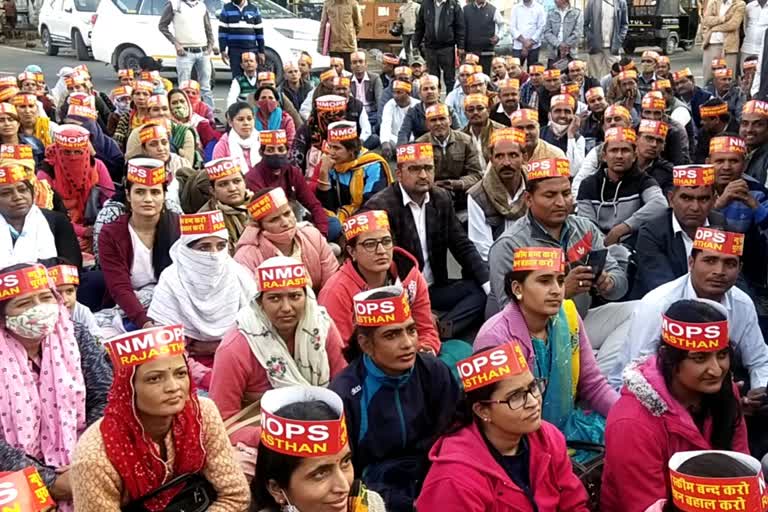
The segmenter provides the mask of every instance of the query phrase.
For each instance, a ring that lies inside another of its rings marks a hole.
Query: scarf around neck
[[[515,220],[520,217],[525,213],[526,209],[524,198],[522,194],[510,204],[508,199],[510,195],[502,181],[496,169],[492,167],[484,174],[482,181],[482,187],[494,210],[504,217],[509,220]],[[521,171],[521,186],[525,187],[526,183],[524,174]]]
[[[46,219],[41,210],[33,204],[24,221],[24,225],[21,232],[17,233],[1,214],[0,217],[0,259],[4,266],[18,263],[35,261],[58,256],[54,236]]]
[[[245,174],[255,167],[261,160],[259,153],[260,142],[259,131],[254,129],[247,139],[242,139],[233,128],[227,133],[227,141],[229,152],[229,156],[239,159],[243,174]],[[248,158],[246,160],[245,149],[249,150]]]
[[[46,147],[46,162],[53,166],[54,172],[52,187],[60,195],[73,223],[79,224],[83,223],[86,205],[92,189],[98,184],[99,178],[95,159],[90,154],[88,146],[84,149],[82,155],[65,155],[63,149],[56,144]]]

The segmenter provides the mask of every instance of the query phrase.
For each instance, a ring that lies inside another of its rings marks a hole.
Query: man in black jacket
[[[635,249],[638,270],[632,292],[632,297],[638,299],[657,287],[684,275],[688,272],[688,260],[697,228],[708,225],[726,225],[723,216],[719,213],[712,210],[714,203],[714,169],[710,166],[681,168],[674,172],[673,187],[667,196],[671,207],[640,228]]]
[[[721,98],[711,98],[700,106],[701,129],[698,133],[696,145],[692,158],[692,163],[703,164],[709,156],[709,148],[711,139],[726,133],[738,133],[739,127],[739,123],[730,114],[728,110],[728,106]]]
[[[467,235],[455,213],[452,197],[448,191],[434,185],[435,164],[432,143],[416,143],[398,146],[397,151],[398,164],[396,174],[398,182],[379,192],[366,202],[365,209],[384,210],[388,212],[391,229],[398,245],[416,257],[429,288],[432,307],[438,314],[441,338],[455,337],[483,319],[487,294],[490,289],[488,268]],[[462,267],[462,279],[448,279],[448,250]]]
[[[416,20],[416,27],[413,42],[414,48],[424,48],[421,52],[426,58],[429,71],[439,77],[442,70],[446,94],[452,90],[455,82],[455,51],[458,47],[462,61],[465,44],[465,36],[464,15],[461,7],[457,0],[424,0]]]
[[[748,162],[745,173],[753,177],[762,185],[768,184],[768,102],[752,100],[745,104],[742,114],[739,131],[740,135],[746,142],[748,151]]]

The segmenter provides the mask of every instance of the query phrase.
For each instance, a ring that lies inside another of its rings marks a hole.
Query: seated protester
[[[546,69],[542,75],[542,85],[539,89],[537,110],[540,119],[549,119],[549,113],[551,106],[551,98],[556,95],[560,94],[562,79],[562,72],[558,69]]]
[[[226,106],[228,107],[238,101],[243,102],[247,102],[250,96],[253,95],[258,87],[258,62],[255,52],[242,52],[240,59],[240,66],[243,72],[234,77],[231,83],[226,99]]]
[[[66,214],[38,207],[35,203],[35,188],[31,181],[35,178],[28,169],[17,164],[1,164],[0,169],[0,260],[4,265],[49,259],[59,256],[71,262],[78,267],[82,267],[82,256],[77,237],[71,223]]]
[[[258,88],[253,96],[256,104],[254,108],[254,128],[256,132],[267,131],[282,130],[286,132],[287,146],[292,146],[295,137],[296,131],[293,119],[279,106],[279,100],[280,96],[275,87],[262,85]]]
[[[339,374],[346,366],[342,353],[343,342],[332,320],[324,308],[318,304],[307,277],[306,267],[291,258],[280,256],[267,259],[256,269],[255,276],[257,287],[256,297],[236,315],[236,325],[225,335],[216,352],[210,391],[210,395],[226,420],[244,410],[255,409],[265,391],[291,386],[328,386],[330,379]],[[241,442],[252,449],[258,447],[260,428],[256,426],[244,426],[229,436],[233,444]]]
[[[375,492],[367,489],[359,480],[355,480],[351,462],[352,456],[344,423],[343,403],[338,395],[324,388],[292,386],[266,392],[262,401],[262,415],[270,428],[264,430],[256,461],[256,474],[251,486],[254,503],[253,509],[263,512],[279,512],[285,510],[301,510],[308,511],[325,509],[329,503],[343,504],[344,510],[350,512],[385,512],[385,505],[381,497]],[[292,441],[287,429],[297,421],[312,431],[320,429],[329,431],[328,441],[317,441],[311,437],[306,443],[298,444]],[[314,474],[318,471],[326,471],[321,478]]]
[[[538,63],[528,65],[528,73],[529,79],[522,84],[520,91],[520,108],[526,108],[538,111],[539,95],[539,90],[543,84],[543,74],[545,70],[544,66]]]
[[[149,56],[146,56],[139,60],[139,79],[152,83],[154,87],[154,94],[165,94],[172,89],[173,85],[171,81],[165,78],[161,77],[160,72],[161,66],[161,62]]]
[[[462,129],[469,123],[463,109],[464,99],[467,95],[471,94],[468,83],[469,78],[476,73],[473,65],[467,64],[463,64],[459,66],[457,74],[457,83],[450,92],[446,95],[444,103],[451,112],[455,113],[458,119],[459,125],[458,129]]]
[[[578,85],[577,101],[585,104],[587,103],[586,96],[587,91],[595,87],[599,87],[600,84],[596,77],[587,76],[587,63],[581,60],[572,60],[568,63],[567,72],[567,79]]]
[[[414,106],[419,104],[420,100],[414,98],[410,95],[412,88],[412,83],[395,80],[391,85],[393,92],[393,96],[383,107],[380,126],[380,138],[382,155],[389,160],[395,155],[395,151],[398,141],[398,135],[402,128],[404,120],[407,114]]]
[[[763,340],[752,299],[744,292],[734,286],[740,272],[744,234],[728,232],[710,227],[699,227],[696,233],[689,261],[690,272],[682,277],[662,285],[646,294],[636,305],[631,318],[631,336],[626,339],[621,356],[616,367],[606,374],[610,383],[617,389],[621,382],[621,371],[633,360],[653,353],[657,347],[661,324],[660,313],[676,300],[705,298],[720,303],[727,311],[730,327],[730,339],[738,360],[734,362],[749,375],[752,389],[747,393],[747,402],[756,403],[765,395],[764,383],[768,381],[768,349]]]
[[[462,132],[469,136],[476,149],[481,169],[485,171],[491,159],[490,146],[490,142],[494,132],[505,127],[505,126],[490,119],[489,99],[487,95],[477,94],[471,94],[465,97],[464,104],[464,110],[469,122]]]
[[[494,86],[497,86],[498,82],[510,78],[506,60],[505,57],[494,57],[491,62],[491,80]],[[520,66],[518,61],[517,68],[521,67]]]
[[[246,479],[238,467],[229,444],[225,428],[214,403],[208,398],[198,398],[184,353],[184,331],[180,324],[168,327],[155,327],[144,332],[142,338],[132,333],[106,341],[115,369],[115,375],[104,416],[85,432],[78,443],[71,470],[74,500],[78,511],[93,512],[136,506],[164,510],[172,503],[206,494],[210,501],[210,509],[231,510],[246,510],[250,499]],[[198,487],[175,486],[147,500],[141,499],[182,474],[194,474],[208,490],[203,491]],[[146,349],[143,340],[162,350]]]
[[[168,185],[165,199],[173,201],[176,205],[180,204],[180,181],[176,175],[184,176],[194,172],[191,168],[191,163],[179,155],[171,151],[170,134],[166,123],[159,119],[142,126],[138,129],[139,145],[131,148],[126,153],[126,158],[130,159],[143,156],[161,161],[164,165]]]
[[[111,90],[110,95],[110,99],[115,107],[114,111],[110,113],[105,131],[110,137],[114,135],[116,128],[122,115],[129,113],[131,109],[131,98],[133,87],[130,85],[119,85]]]
[[[641,56],[640,67],[640,72],[638,75],[638,84],[639,96],[643,96],[652,90],[653,86],[657,79],[655,71],[656,69],[657,61],[660,56],[656,51],[644,51]]]
[[[740,119],[743,107],[747,100],[745,92],[740,87],[734,80],[734,70],[728,68],[713,70],[713,75],[712,84],[704,89],[714,97],[726,102],[730,115],[738,122]]]
[[[504,309],[486,321],[473,343],[474,352],[506,344],[509,339],[520,339],[522,356],[528,361],[534,377],[547,382],[547,388],[543,393],[542,418],[559,429],[568,441],[584,441],[602,444],[604,439],[605,419],[610,409],[619,398],[618,393],[611,388],[599,369],[583,323],[572,300],[565,301],[565,259],[563,250],[559,248],[523,247],[515,249],[512,269],[505,277],[505,292],[513,299]],[[578,346],[572,346],[577,338]]]
[[[745,104],[742,114],[739,130],[739,136],[745,140],[748,151],[747,155],[748,163],[745,173],[754,178],[763,185],[768,185],[768,101],[752,100]]]
[[[35,72],[26,70],[17,76],[17,85],[21,93],[26,94],[32,94],[35,98],[35,104],[37,113],[39,117],[55,119],[55,109],[50,99],[46,97],[44,77],[42,77],[43,87],[41,90],[38,79],[43,72]],[[52,110],[52,115],[48,115],[48,110]]]
[[[0,166],[21,166],[30,177],[30,182],[33,188],[33,201],[39,208],[50,209],[65,213],[65,209],[60,199],[53,190],[47,181],[41,181],[36,178],[36,164],[34,159],[32,147],[24,144],[0,144]]]
[[[333,79],[333,94],[347,99],[345,120],[356,123],[360,134],[360,138],[363,142],[365,147],[369,149],[375,149],[379,147],[380,143],[378,135],[374,134],[363,103],[354,96],[351,92],[351,82],[349,76],[338,76]]]
[[[198,148],[197,132],[191,127],[174,122],[170,113],[170,107],[167,94],[163,93],[162,95],[152,95],[148,101],[150,116],[150,121],[155,123],[164,122],[167,126],[169,134],[171,147],[173,151],[183,158],[194,168],[199,168],[202,164],[202,160]],[[138,135],[138,130],[135,129],[129,138],[126,148],[126,153],[132,153],[132,149],[136,147],[140,142]]]
[[[327,150],[328,154],[323,156],[317,175],[317,186],[316,195],[327,212],[329,219],[336,219],[340,224],[356,213],[369,198],[392,183],[392,176],[388,163],[381,156],[363,148],[354,123],[347,121],[339,121],[328,126]],[[335,229],[341,235],[340,225],[334,222],[329,222],[329,239],[334,241]]]
[[[146,158],[136,158],[128,162],[125,188],[128,211],[113,222],[103,226],[99,241],[99,260],[107,287],[117,306],[117,310],[104,310],[103,318],[119,333],[153,326],[147,312],[154,288],[163,270],[172,263],[169,253],[170,248],[179,237],[179,226],[178,215],[164,208],[167,183],[162,162]]]
[[[699,227],[713,225],[725,225],[725,220],[721,214],[712,210],[715,200],[715,176],[714,167],[707,165],[676,166],[673,171],[672,189],[667,193],[670,208],[640,227],[635,248],[635,256],[637,271],[631,297],[638,299],[657,287],[674,280],[688,273],[690,256],[696,232]]]
[[[701,129],[700,108],[704,103],[712,97],[712,95],[696,84],[693,74],[688,67],[673,73],[672,72],[671,80],[676,92],[676,97],[683,101],[689,108],[693,121],[696,134]]]
[[[549,121],[547,125],[542,127],[540,131],[540,136],[542,140],[560,149],[566,156],[573,168],[580,168],[585,156],[585,149],[586,145],[584,137],[579,133],[580,119],[576,114],[576,101],[572,95],[560,94],[551,97],[550,103]]]
[[[0,269],[0,321],[4,327],[0,331],[0,348],[3,354],[0,384],[6,390],[0,411],[2,434],[0,438],[0,471],[13,471],[29,466],[35,467],[53,498],[63,507],[72,509],[72,488],[74,481],[72,469],[73,455],[80,434],[103,415],[112,374],[101,345],[81,324],[73,324],[61,298],[50,285],[45,268],[40,264],[24,263]]]
[[[12,104],[5,101],[15,97],[18,89],[9,87],[0,91],[0,144],[7,145],[15,145],[24,144],[32,147],[36,165],[40,164],[44,157],[44,146],[40,140],[33,136],[24,133],[20,122],[20,117],[17,108]],[[12,94],[8,98],[2,99],[9,89]]]
[[[397,136],[397,145],[406,144],[421,137],[428,132],[426,121],[426,110],[433,105],[440,103],[440,85],[438,77],[431,75],[423,75],[420,79],[420,93],[421,103],[415,103],[407,112],[403,121],[399,132]],[[451,120],[451,128],[455,130],[459,129],[459,120],[456,113],[448,106]]]
[[[330,68],[319,75],[319,82],[306,97],[300,108],[300,114],[303,119],[308,120],[316,107],[317,99],[328,95],[334,95],[334,79],[339,76],[334,68]]]
[[[346,113],[347,100],[342,97],[330,94],[318,97],[314,104],[314,108],[306,123],[298,129],[293,145],[289,150],[289,158],[292,164],[299,168],[308,178],[310,182],[317,173],[323,154],[322,148],[328,137],[328,127],[331,123],[344,120]]]
[[[233,327],[238,311],[248,305],[256,293],[251,274],[229,256],[227,249],[228,234],[222,212],[215,210],[207,212],[180,216],[180,238],[170,247],[170,257],[173,262],[162,273],[155,288],[147,314],[157,325],[170,325],[181,324],[184,328],[187,353],[196,364],[191,363],[192,377],[196,384],[204,390],[209,389],[214,354],[225,333]]]
[[[557,428],[542,418],[547,399],[542,396],[547,384],[543,379],[535,378],[525,361],[520,355],[523,351],[515,338],[502,346],[479,353],[457,365],[463,381],[465,394],[457,409],[453,423],[431,449],[429,455],[431,466],[416,504],[420,512],[486,512],[490,508],[502,512],[525,510],[557,510],[587,512],[587,495],[582,484],[574,473],[564,438]],[[498,374],[488,363],[489,356],[498,362]]]
[[[599,172],[585,179],[582,183],[577,198],[578,214],[596,223],[605,235],[604,245],[608,246],[622,242],[634,246],[639,228],[666,209],[667,203],[657,182],[649,175],[639,170],[636,163],[636,134],[631,128],[612,128],[605,133],[605,142],[602,147],[604,163]]]
[[[645,119],[665,122],[668,126],[668,132],[662,157],[674,165],[688,165],[691,161],[689,139],[684,127],[665,113],[666,103],[658,91],[652,91],[643,98],[641,115],[642,119]]]
[[[523,164],[523,147],[525,143],[525,132],[516,128],[504,128],[494,132],[490,140],[491,156],[490,166],[486,171],[481,181],[472,186],[468,192],[467,208],[468,214],[468,236],[484,261],[488,261],[488,253],[494,241],[519,218],[526,213],[527,207],[523,199],[523,193],[525,189],[525,181],[522,170]]]
[[[712,138],[725,135],[727,133],[738,133],[739,129],[739,123],[732,117],[728,111],[728,106],[725,102],[718,98],[711,98],[700,107],[701,129],[697,135],[696,147],[692,156],[693,163],[700,164],[704,164],[709,156],[709,148]]]
[[[526,135],[523,158],[525,163],[532,160],[548,158],[567,158],[561,149],[545,141],[540,138],[540,129],[538,113],[534,110],[528,109],[520,109],[513,114],[511,121],[513,128],[517,128],[523,130]]]
[[[38,106],[37,96],[31,93],[20,93],[10,99],[10,103],[15,106],[19,117],[20,129],[22,134],[28,137],[27,141],[39,142],[41,146],[33,149],[37,154],[44,153],[44,148],[53,143],[53,134],[58,125],[50,120],[47,116],[40,116]]]
[[[512,114],[520,108],[520,83],[518,79],[512,78],[499,80],[496,84],[498,91],[498,102],[493,105],[491,109],[490,119],[495,122],[507,127],[511,126],[511,120]]]
[[[93,235],[93,225],[99,210],[106,200],[114,194],[115,188],[108,171],[102,162],[92,156],[88,131],[80,126],[64,124],[60,126],[55,135],[55,142],[46,149],[46,158],[37,174],[38,179],[48,181],[53,189],[61,198],[77,235],[81,250],[86,253],[92,253]]]
[[[252,222],[247,225],[236,247],[235,260],[255,274],[258,266],[267,259],[278,256],[286,256],[304,264],[307,270],[310,286],[318,292],[338,269],[338,263],[332,249],[321,233],[312,224],[305,222],[298,224],[293,210],[283,189],[278,187],[259,190],[255,193],[253,201],[247,206]]]
[[[57,291],[70,315],[72,322],[80,325],[95,338],[98,342],[102,342],[102,336],[98,324],[94,315],[88,307],[77,301],[77,291],[80,284],[79,271],[77,267],[73,265],[67,264],[63,258],[57,257],[45,262],[48,267],[47,272]]]
[[[289,161],[287,137],[283,129],[273,131],[263,131],[259,132],[260,142],[259,152],[262,158],[252,171],[246,175],[245,182],[249,190],[254,192],[267,188],[281,187],[289,200],[296,202],[311,215],[312,222],[323,235],[327,235],[329,230],[328,218],[321,204],[307,183],[306,179],[300,170]]]
[[[102,97],[101,93],[94,90],[89,71],[78,66],[71,75],[65,78],[65,83],[67,90],[67,94],[63,102],[60,106],[57,118],[63,121],[66,116],[69,109],[70,99],[72,95],[76,93],[85,95],[92,99],[92,104],[97,113],[95,120],[104,128],[106,128],[111,111],[111,107],[105,102],[110,100],[106,96]]]
[[[128,139],[133,130],[147,123],[150,119],[148,102],[154,90],[154,85],[149,81],[137,80],[131,92],[131,110],[120,115],[120,117],[111,136],[124,153]]]
[[[736,327],[735,321],[726,322],[726,311],[722,306],[706,300],[674,300],[655,312],[662,327],[653,344],[660,344],[649,358],[633,363],[625,372],[621,397],[609,414],[607,423],[605,468],[602,476],[601,509],[643,512],[658,500],[670,496],[672,492],[667,476],[661,469],[675,453],[691,450],[736,450],[748,454],[747,432],[732,372],[735,365],[736,340],[728,332]],[[693,335],[687,335],[691,328],[708,329],[707,343]]]
[[[283,81],[279,84],[278,89],[280,96],[288,99],[292,103],[294,107],[300,107],[313,88],[312,83],[303,78],[298,65],[294,60],[283,64]]]
[[[398,81],[408,83],[412,85],[412,89],[407,93],[415,99],[419,99],[419,88],[417,82],[415,85],[413,78],[413,72],[409,66],[399,66],[394,69],[394,78],[387,87],[383,89],[377,105],[379,111],[383,112],[384,107],[394,96],[394,83]]]
[[[201,95],[201,88],[199,82],[192,80],[184,80],[179,85],[179,89],[185,92],[192,106],[193,112],[208,120],[211,124],[215,126],[215,122],[213,109],[202,100]]]
[[[641,101],[644,96],[640,94],[638,86],[637,71],[634,69],[628,69],[620,72],[615,79],[615,83],[617,86],[618,95],[614,98],[614,102],[620,104],[629,110],[632,116],[633,122],[638,122],[642,108]]]
[[[254,113],[250,105],[244,102],[236,102],[228,107],[226,114],[229,129],[219,140],[216,144],[213,151],[213,158],[218,159],[230,156],[238,162],[244,175],[248,173],[262,160],[259,150],[259,132],[255,129]]]
[[[345,346],[349,346],[354,335],[354,318],[353,299],[355,295],[366,290],[399,283],[407,292],[411,313],[415,321],[419,337],[419,351],[440,354],[441,343],[433,321],[428,286],[421,272],[416,258],[400,247],[395,247],[386,211],[374,210],[355,215],[344,223],[347,258],[338,272],[334,273],[319,293],[318,302],[326,308],[339,331]]]
[[[356,334],[353,342],[361,354],[331,382],[330,389],[338,393],[344,402],[345,416],[355,472],[369,488],[381,494],[390,512],[411,511],[428,469],[428,452],[439,432],[446,428],[459,399],[459,389],[448,367],[433,355],[418,352],[419,343],[417,326],[412,316],[405,291],[397,285],[363,291],[354,297]]]
[[[350,87],[352,96],[362,103],[366,111],[367,116],[372,127],[373,132],[377,132],[380,125],[380,113],[378,110],[378,106],[384,86],[378,79],[378,75],[368,71],[367,56],[364,50],[352,52],[350,60],[352,75],[350,78]]]
[[[398,245],[416,258],[428,285],[432,307],[436,312],[442,338],[458,338],[482,318],[488,289],[488,267],[464,231],[453,207],[453,200],[448,192],[434,183],[435,166],[432,145],[427,143],[415,143],[398,148],[397,182],[378,193],[366,203],[365,208],[387,211],[393,235]],[[462,268],[463,279],[448,279],[448,250]]]
[[[429,107],[425,112],[428,132],[417,139],[416,143],[427,143],[432,145],[434,157],[434,173],[433,178],[436,185],[449,192],[453,199],[454,207],[458,210],[464,210],[466,206],[466,193],[472,185],[480,181],[483,172],[477,147],[470,136],[465,133],[452,129],[448,107],[439,103]]]
[[[696,139],[699,129],[694,129],[694,125],[692,122],[692,114],[688,105],[678,98],[674,96],[674,90],[670,80],[664,79],[660,79],[654,82],[652,92],[660,93],[665,102],[665,112],[672,120],[677,121],[680,125],[684,127],[689,138],[689,145],[693,147],[693,141]]]
[[[669,56],[664,55],[660,55],[657,60],[655,71],[656,76],[657,80],[660,79],[666,79],[670,80],[672,78],[671,75],[670,60]]]
[[[603,128],[604,114],[609,105],[605,99],[605,93],[601,87],[594,87],[585,92],[585,97],[588,108],[588,113],[581,122],[580,130],[585,142],[585,155],[589,153],[594,147],[603,142],[604,136]]]
[[[588,107],[586,103],[581,100],[579,85],[575,82],[569,82],[567,81],[560,86],[560,94],[570,96],[575,100],[575,115],[582,117],[584,115],[588,112]]]
[[[117,75],[120,86],[129,87],[135,87],[136,75],[135,70],[132,68],[117,69]]]
[[[207,119],[193,111],[191,103],[186,93],[179,89],[172,89],[168,94],[171,118],[172,121],[180,125],[185,126],[195,131],[196,139],[198,146],[197,150],[203,155],[204,162],[210,159],[205,157],[212,154],[213,148],[216,142],[220,139],[221,135],[216,129],[214,124]]]
[[[636,160],[638,169],[655,179],[666,197],[672,186],[673,174],[673,165],[661,156],[664,151],[669,128],[666,122],[642,119],[637,129],[637,137]]]

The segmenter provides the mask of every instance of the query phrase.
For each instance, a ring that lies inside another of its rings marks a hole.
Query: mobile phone
[[[608,250],[604,248],[599,250],[592,251],[588,254],[587,258],[586,265],[591,267],[592,273],[596,281],[601,273],[602,273],[606,263]]]

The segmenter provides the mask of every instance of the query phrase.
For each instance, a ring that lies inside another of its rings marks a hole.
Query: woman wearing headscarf
[[[179,89],[186,93],[190,101],[193,111],[209,121],[212,125],[215,123],[213,109],[201,99],[201,90],[199,82],[192,80],[184,80],[179,85]]]
[[[132,85],[120,85],[120,86],[113,88],[110,94],[110,98],[116,109],[109,116],[106,128],[106,132],[110,137],[114,134],[120,119],[124,115],[130,112],[131,108],[131,97],[133,89]]]
[[[208,389],[215,351],[224,335],[235,323],[236,315],[241,308],[247,306],[257,292],[251,274],[231,258],[227,249],[228,234],[224,222],[224,217],[220,210],[180,216],[180,237],[169,250],[173,263],[164,270],[154,291],[148,314],[153,321],[161,325],[180,324],[184,326],[188,354],[199,364],[192,368],[195,383],[204,390]]]
[[[112,377],[103,348],[83,326],[71,324],[69,313],[42,265],[25,263],[0,270],[0,368],[0,471],[13,471],[29,466],[35,466],[62,511],[72,511],[72,474],[70,469],[76,442],[87,426],[98,420],[103,414]]]
[[[229,126],[229,131],[221,137],[214,147],[213,158],[217,159],[225,157],[232,157],[238,160],[243,174],[250,172],[261,159],[259,152],[260,141],[258,132],[254,126],[254,116],[252,108],[248,103],[238,101],[228,107],[226,115]]]
[[[188,96],[182,89],[172,89],[168,94],[169,103],[172,120],[179,124],[192,128],[197,131],[197,139],[200,145],[199,149],[204,156],[204,161],[210,160],[215,143],[220,139],[221,135],[215,128],[214,124],[206,118],[195,112]]]
[[[226,420],[260,399],[262,394],[269,389],[298,385],[327,386],[331,378],[347,366],[341,353],[342,341],[325,308],[317,304],[314,293],[308,284],[306,267],[290,258],[279,256],[267,260],[257,268],[256,277],[259,292],[249,306],[242,309],[237,315],[236,326],[226,334],[216,353],[210,390],[210,395]],[[241,442],[250,447],[258,446],[259,428],[248,426],[230,435],[233,443]]]
[[[87,108],[84,113],[82,108],[72,103],[74,94],[70,96],[70,106],[65,122],[81,126],[89,131],[91,145],[96,156],[106,166],[113,181],[119,183],[123,178],[125,163],[125,159],[122,151],[116,142],[110,137],[105,134],[100,123],[96,121],[96,113],[95,109]]]
[[[255,103],[254,111],[255,117],[255,129],[260,132],[265,131],[284,130],[286,134],[287,142],[288,147],[292,147],[296,132],[294,121],[280,106],[280,95],[275,87],[268,85],[258,87],[254,95]]]
[[[206,163],[204,174],[207,178],[210,194],[210,198],[198,211],[203,212],[218,210],[223,214],[225,226],[229,235],[228,239],[229,253],[234,256],[237,244],[240,238],[246,230],[250,220],[250,216],[247,206],[253,200],[254,194],[246,188],[245,181],[238,161],[232,158],[223,158]]]
[[[21,92],[9,100],[16,107],[20,120],[22,134],[27,135],[32,137],[41,144],[41,148],[34,148],[36,153],[43,153],[45,147],[52,143],[54,130],[56,129],[57,125],[51,121],[48,117],[40,114],[39,104],[36,94]]]
[[[332,87],[328,94],[317,97],[314,101],[314,108],[306,123],[298,129],[294,143],[290,148],[289,155],[291,162],[307,174],[318,166],[321,159],[323,142],[327,140],[328,127],[331,123],[343,120],[346,114],[347,99],[340,96],[332,95]]]
[[[247,484],[233,457],[222,421],[214,404],[206,398],[198,398],[184,354],[184,333],[181,325],[158,327],[128,334],[106,342],[116,371],[104,417],[89,428],[79,441],[72,466],[74,502],[78,512],[98,512],[134,509],[157,511],[172,509],[184,498],[207,496],[211,501],[206,510],[210,512],[241,512],[247,510],[250,500]],[[166,485],[181,475],[187,475],[186,484]]]
[[[85,129],[76,125],[63,125],[56,131],[54,144],[46,148],[46,158],[37,174],[38,179],[48,181],[56,192],[62,199],[79,240],[82,251],[88,253],[92,252],[92,227],[99,210],[106,200],[114,194],[114,186],[108,171],[102,162],[92,155],[92,147],[89,141],[90,133]]]
[[[14,145],[25,144],[33,148],[33,153],[36,165],[39,165],[43,158],[43,152],[40,151],[45,147],[40,140],[33,136],[23,133],[18,112],[15,106],[10,103],[4,102],[15,96],[18,90],[14,87],[8,87],[0,91],[0,144],[7,145]],[[10,96],[4,97],[13,89]]]
[[[154,85],[149,81],[137,80],[131,92],[131,110],[121,115],[118,121],[112,137],[119,147],[124,151],[129,137],[133,130],[148,122],[150,117],[149,112],[148,102],[154,90]]]

